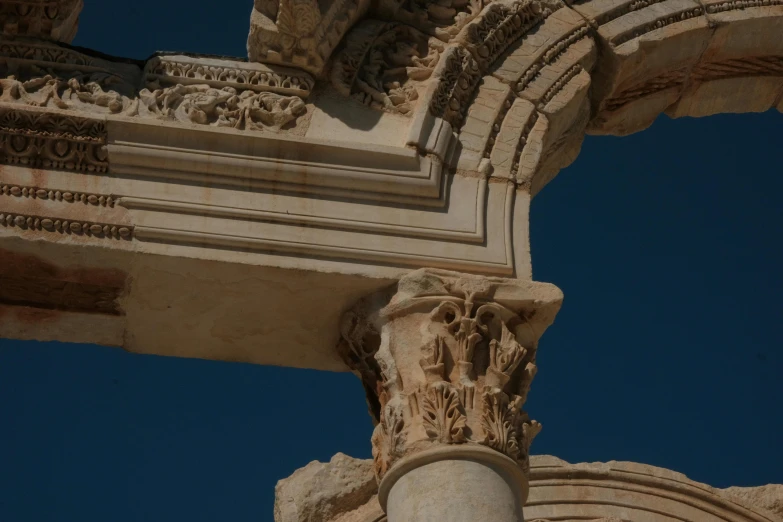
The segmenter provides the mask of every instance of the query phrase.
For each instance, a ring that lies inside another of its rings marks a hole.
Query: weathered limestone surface
[[[562,300],[562,293],[552,285],[510,279],[490,278],[423,268],[401,278],[393,294],[386,292],[370,296],[348,311],[343,318],[340,350],[347,364],[363,380],[371,415],[378,424],[372,439],[376,474],[381,481],[400,462],[410,461],[419,454],[454,446],[465,448],[480,446],[494,449],[525,471],[528,467],[529,446],[541,427],[521,410],[536,372],[536,350],[539,338],[554,319]],[[381,503],[395,480],[395,475],[381,491]]]
[[[3,31],[0,55],[0,247],[2,278],[0,336],[94,342],[143,352],[344,370],[336,350],[336,319],[362,297],[386,288],[406,273],[424,267],[531,281],[528,223],[529,200],[578,155],[585,132],[623,135],[646,128],[662,111],[676,117],[783,108],[783,6],[779,0],[609,0],[383,1],[350,0],[255,2],[248,43],[251,60],[163,52],[145,61],[116,58],[60,44],[73,36],[82,2],[77,0],[1,0]],[[310,326],[286,332],[305,312]],[[307,284],[314,286],[305,306],[299,304]],[[33,272],[25,267],[47,265],[46,271]]]
[[[746,505],[765,510],[777,516],[783,518],[783,485],[775,484],[757,487],[732,487],[716,491],[728,499],[734,499],[739,502]]]
[[[551,456],[534,457],[531,473],[530,495],[524,511],[528,520],[562,520],[609,517],[625,521],[650,522],[681,520],[692,522],[781,522],[783,513],[769,510],[770,502],[759,502],[759,498],[769,499],[769,491],[779,491],[783,486],[775,485],[748,488],[744,498],[727,493],[733,489],[721,490],[691,480],[681,473],[637,463],[621,462],[571,464]]]
[[[675,117],[783,109],[783,6],[780,0],[254,0],[248,44],[250,60],[165,52],[140,62],[67,46],[75,31],[82,0],[0,0],[0,337],[99,343],[137,352],[351,371],[361,377],[376,427],[372,440],[377,493],[364,464],[340,455],[329,465],[313,464],[279,487],[276,514],[279,520],[428,522],[432,520],[518,522],[527,496],[526,518],[541,520],[772,522],[775,516],[746,504],[755,501],[777,510],[779,490],[718,492],[668,471],[627,463],[573,466],[552,458],[530,462],[530,444],[542,427],[522,410],[535,372],[538,340],[557,314],[563,295],[552,285],[533,282],[528,237],[529,200],[578,155],[585,133],[624,135],[644,129],[662,112]]]
[[[10,35],[27,36],[53,40],[68,43],[74,38],[78,25],[78,18],[83,6],[83,0],[4,0],[0,5],[0,24],[3,34]]]
[[[782,485],[771,485],[756,487],[718,489],[692,481],[682,474],[661,468],[630,462],[587,463],[570,464],[553,456],[532,456],[528,499],[525,509],[525,519],[532,522],[564,521],[619,522],[656,522],[674,520],[689,522],[779,522],[783,520]],[[311,506],[316,506],[310,495],[323,505],[331,505],[319,494],[310,493],[309,477],[304,470],[327,468],[332,476],[350,475],[355,483],[361,483],[361,478],[351,475],[360,468],[368,482],[372,473],[369,461],[362,461],[339,456],[328,464],[312,463],[279,483],[277,503],[281,502],[281,491],[286,491],[286,501]],[[376,522],[384,519],[373,488],[365,500],[353,504],[343,503],[341,509],[355,513],[357,518],[345,519],[340,515],[333,517],[325,510],[314,516],[321,518],[283,517],[276,513],[275,522],[307,522],[313,520],[328,522]],[[332,492],[335,497],[344,498],[345,492]]]
[[[278,482],[275,492],[276,497],[274,518],[278,522],[324,522],[331,521],[348,522],[360,515],[368,517],[361,520],[374,520],[372,516],[381,516],[380,505],[370,502],[377,498],[377,483],[372,471],[372,461],[355,459],[338,452],[329,463],[312,462],[305,467],[298,470],[291,476]],[[378,513],[369,513],[361,507],[366,504]]]

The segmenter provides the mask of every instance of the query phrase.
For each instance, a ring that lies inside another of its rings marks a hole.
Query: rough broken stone
[[[759,508],[763,509],[783,518],[783,485],[774,484],[755,487],[732,487],[716,490],[721,494],[725,496],[736,500],[748,506]]]
[[[327,463],[313,461],[287,478],[279,481],[275,489],[276,495],[274,516],[275,522],[325,522],[341,520],[348,522],[364,514],[365,510],[358,513],[351,513],[371,501],[377,493],[377,485],[372,468],[372,460],[355,459],[339,452]]]

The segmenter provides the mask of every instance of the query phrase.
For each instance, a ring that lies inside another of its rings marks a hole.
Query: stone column
[[[483,277],[423,268],[402,278],[392,292],[370,296],[345,315],[342,326],[341,354],[363,381],[370,411],[377,424],[372,439],[375,472],[379,483],[379,500],[390,522],[474,521],[512,522],[523,521],[522,508],[526,500],[530,444],[542,427],[522,410],[537,368],[535,363],[538,338],[553,320],[562,300],[562,293],[552,285],[519,280]]]

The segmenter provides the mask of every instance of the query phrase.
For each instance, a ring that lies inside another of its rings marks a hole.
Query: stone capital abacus
[[[527,281],[477,276],[439,270],[423,269],[402,277],[394,294],[377,294],[363,301],[343,317],[341,352],[350,367],[362,378],[371,412],[377,423],[372,439],[375,472],[380,484],[379,499],[385,510],[390,493],[401,478],[417,468],[442,460],[479,461],[499,470],[525,499],[530,443],[542,427],[522,410],[536,370],[536,351],[538,339],[553,320],[562,300],[562,293],[552,285]]]

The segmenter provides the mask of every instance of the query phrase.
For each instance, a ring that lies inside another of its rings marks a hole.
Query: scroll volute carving
[[[390,303],[377,312],[351,311],[345,318],[364,317],[373,326],[349,329],[356,340],[359,332],[378,332],[368,337],[376,344],[342,352],[346,361],[362,379],[369,394],[375,389],[377,394],[367,400],[378,405],[377,424],[373,440],[376,471],[380,479],[398,459],[438,445],[479,444],[496,450],[512,458],[524,469],[528,468],[529,445],[541,427],[521,410],[536,372],[535,356],[538,336],[552,319],[560,301],[560,291],[549,285],[467,275],[431,270],[420,270],[402,278]],[[508,291],[518,294],[510,303],[495,297]],[[525,299],[533,289],[543,295],[543,299]],[[342,347],[352,344],[344,333]],[[549,311],[536,318],[536,310]]]

